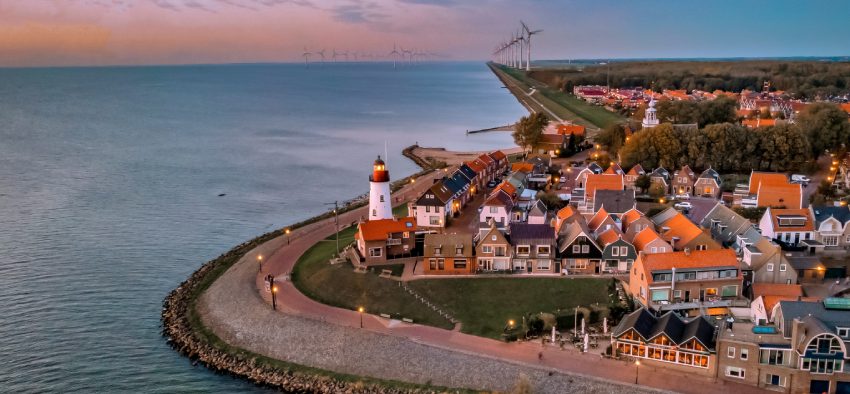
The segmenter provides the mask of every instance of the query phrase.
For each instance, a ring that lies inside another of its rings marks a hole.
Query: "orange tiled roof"
[[[482,162],[479,158],[474,160],[470,161],[463,162],[477,173],[480,173],[486,170],[487,166],[486,163]]]
[[[624,186],[623,176],[618,174],[589,174],[586,179],[585,184],[585,196],[594,197],[596,190],[623,190]]]
[[[650,243],[661,237],[651,228],[647,227],[636,235],[632,241],[632,243],[638,251],[642,250]]]
[[[641,172],[645,173],[645,171],[640,164],[637,164],[631,168],[627,174],[630,175],[636,175],[634,176],[640,175]]]
[[[770,209],[771,220],[772,220],[774,231],[814,231],[814,225],[810,210],[808,209]],[[787,226],[779,227],[778,217],[781,215],[786,215],[801,216],[806,218],[805,226],[795,227],[791,227]]]
[[[617,163],[613,163],[603,172],[606,174],[622,174],[624,173],[622,169]]]
[[[556,216],[560,219],[565,219],[570,217],[574,215],[575,214],[575,210],[573,209],[571,205],[568,205],[558,211]]]
[[[790,184],[788,183],[775,185],[762,183],[758,191],[757,202],[757,206],[768,207],[775,207],[798,208],[802,208],[802,186],[799,184]]]
[[[359,223],[359,233],[361,233],[365,241],[377,241],[387,239],[388,234],[409,231],[417,231],[416,222],[415,218],[409,217],[404,218],[373,220]]]
[[[678,269],[687,268],[738,267],[738,262],[734,251],[730,249],[716,249],[714,250],[705,250],[685,252],[679,252],[648,254],[643,254],[638,258],[642,260],[642,266],[649,282],[652,283],[650,272],[661,270],[670,270],[674,267]]]
[[[631,223],[643,216],[641,212],[634,208],[633,208],[623,214],[621,218],[622,224],[624,228],[628,228]]]
[[[500,190],[503,191],[509,196],[513,197],[516,193],[516,189],[513,185],[506,181],[503,181],[496,189],[493,193]]]
[[[613,227],[600,234],[597,238],[597,242],[602,245],[606,246],[620,239],[620,232],[615,228],[617,227]]]
[[[754,194],[758,193],[759,186],[761,183],[774,184],[788,184],[788,179],[786,175],[781,173],[767,172],[759,172],[753,171],[750,178],[749,183],[749,193]]]
[[[511,171],[515,172],[520,171],[526,172],[529,173],[533,171],[534,165],[530,163],[522,162],[518,163],[513,163],[511,166]]]
[[[493,158],[497,160],[503,160],[507,158],[507,157],[502,151],[498,150],[497,151],[491,152],[490,155]]]
[[[661,236],[666,242],[671,242],[674,237],[679,238],[676,242],[677,245],[687,244],[703,233],[701,229],[681,213],[677,213],[666,221],[659,225],[663,227],[669,227],[668,231],[662,231]]]
[[[771,283],[753,283],[752,287],[754,296],[756,297],[760,295],[765,296],[769,295],[774,296],[784,296],[795,297],[803,295],[802,286],[795,284]]]
[[[583,136],[585,133],[585,127],[580,125],[566,124],[561,124],[557,126],[557,133],[564,135],[571,135],[571,134],[579,136]]]
[[[850,115],[850,103],[843,103],[845,104],[841,104],[840,106],[844,111],[849,113]]]
[[[602,207],[596,212],[588,223],[588,226],[590,229],[595,231],[609,216],[608,212]]]
[[[486,165],[494,164],[495,162],[495,160],[493,158],[486,154],[481,154],[477,159],[482,161]]]

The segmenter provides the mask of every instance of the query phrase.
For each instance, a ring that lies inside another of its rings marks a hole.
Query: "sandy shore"
[[[484,153],[488,153],[491,151],[449,151],[444,148],[424,147],[414,147],[411,153],[427,161],[434,161],[445,162],[448,166],[458,165],[465,161],[472,160]],[[502,149],[500,150],[507,155],[518,153],[522,151],[520,147],[512,147],[514,148]]]

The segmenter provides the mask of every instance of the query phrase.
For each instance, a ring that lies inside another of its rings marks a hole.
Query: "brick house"
[[[675,172],[672,181],[672,189],[675,194],[686,194],[690,195],[694,194],[693,189],[696,179],[696,175],[692,169],[688,165],[684,165],[681,169]]]
[[[718,198],[722,192],[721,185],[721,179],[719,173],[710,167],[702,172],[695,182],[692,195],[704,197]]]
[[[511,269],[511,263],[513,248],[502,232],[497,227],[495,222],[491,221],[489,230],[481,236],[476,247],[476,258],[479,271],[507,271]]]
[[[415,247],[415,233],[417,228],[415,219],[410,217],[366,221],[358,224],[358,230],[355,236],[357,250],[360,256],[360,263],[367,266],[386,263],[397,258],[412,257]]]
[[[555,261],[556,254],[554,229],[548,224],[511,223],[510,228],[510,239],[514,248],[513,253],[512,266],[514,270],[523,271],[529,273],[559,273],[561,269],[560,263]]]
[[[451,274],[455,275],[472,274],[476,271],[477,266],[474,254],[473,239],[472,234],[426,234],[424,239],[423,268],[424,273],[430,275],[440,275]]]

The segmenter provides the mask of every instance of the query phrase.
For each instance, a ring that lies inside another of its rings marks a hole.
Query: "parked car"
[[[680,200],[689,200],[690,196],[689,193],[685,193],[681,194],[677,194],[675,195],[675,199]]]
[[[492,180],[486,184],[488,188],[493,188],[498,185],[498,182],[494,181],[496,180]]]
[[[689,202],[679,202],[675,204],[674,203],[674,207],[678,209],[688,210],[693,208],[693,205]]]
[[[801,174],[792,174],[791,177],[791,181],[793,182],[808,183],[812,180],[806,176]]]

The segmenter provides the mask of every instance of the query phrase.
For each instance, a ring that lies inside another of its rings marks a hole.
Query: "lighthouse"
[[[393,219],[392,209],[390,200],[391,196],[390,191],[390,182],[389,173],[383,160],[379,155],[373,166],[373,172],[370,178],[369,220]]]

